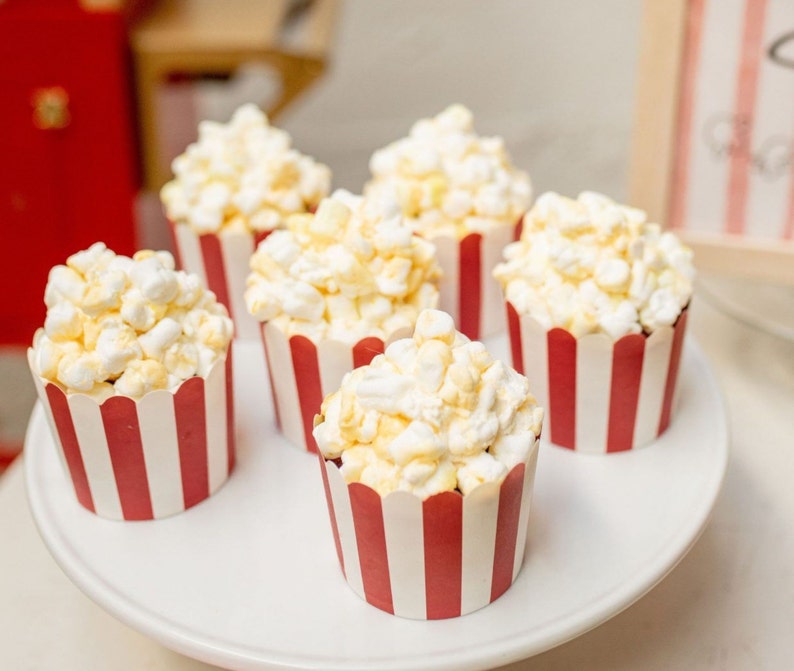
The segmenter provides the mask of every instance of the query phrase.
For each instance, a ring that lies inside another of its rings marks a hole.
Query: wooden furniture
[[[145,187],[157,191],[170,176],[170,167],[161,156],[156,95],[159,87],[172,76],[229,75],[242,64],[253,61],[266,62],[278,72],[282,82],[279,98],[265,110],[270,117],[274,117],[321,75],[326,65],[337,0],[310,0],[306,2],[278,0],[162,0],[132,29],[131,40],[137,81],[138,107]],[[293,40],[289,39],[298,19],[302,23]]]

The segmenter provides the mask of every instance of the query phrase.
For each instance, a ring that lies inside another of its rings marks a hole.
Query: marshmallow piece
[[[270,125],[265,114],[254,105],[247,104],[239,108],[227,124],[203,121],[198,125],[198,140],[172,162],[175,178],[163,187],[160,194],[168,216],[174,223],[190,225],[197,234],[214,233],[236,230],[247,233],[276,229],[285,215],[310,210],[330,191],[330,169],[291,148],[291,139],[287,133]]]
[[[128,363],[132,360],[141,357],[142,349],[135,332],[132,328],[121,325],[114,325],[101,331],[97,339],[95,348],[103,368],[109,375],[116,375],[122,373]]]
[[[498,226],[512,226],[531,204],[531,184],[528,176],[512,166],[500,138],[479,137],[474,131],[472,113],[463,106],[453,105],[433,118],[419,120],[412,127],[408,136],[374,152],[369,163],[372,178],[365,187],[365,195],[376,200],[397,200],[414,228],[426,236],[447,235],[462,238],[469,232],[486,231]]]
[[[44,327],[34,337],[32,362],[35,371],[44,378],[64,385],[68,392],[80,391],[102,400],[111,392],[135,396],[155,388],[172,388],[188,377],[209,369],[226,351],[233,332],[231,321],[212,293],[203,289],[198,277],[175,271],[173,256],[167,252],[140,250],[132,259],[116,255],[100,242],[68,258],[67,265],[53,268],[45,294],[51,299]],[[151,373],[154,380],[137,379]]]
[[[248,312],[261,321],[272,321],[283,326],[287,336],[300,334],[315,340],[329,338],[354,343],[362,338],[372,336],[386,340],[398,330],[412,327],[417,315],[423,308],[436,306],[438,299],[437,281],[440,273],[433,246],[414,235],[392,205],[371,202],[344,191],[336,191],[332,198],[323,200],[314,215],[293,215],[288,218],[284,229],[275,232],[262,241],[251,258],[245,299]]]
[[[645,212],[619,204],[600,194],[585,191],[575,200],[550,192],[540,196],[532,209],[525,217],[521,241],[507,246],[504,251],[504,261],[495,268],[494,277],[501,283],[505,296],[521,314],[529,314],[545,328],[562,327],[577,337],[595,332],[603,332],[616,340],[629,333],[648,332],[674,321],[691,298],[694,273],[691,252],[671,233],[661,233],[658,225],[647,222]]]
[[[53,341],[64,341],[76,339],[82,335],[83,329],[83,321],[81,312],[71,302],[67,302],[58,303],[48,310],[44,325],[44,329],[48,337]]]
[[[525,459],[540,433],[542,413],[529,393],[527,379],[491,357],[481,342],[472,342],[455,331],[447,314],[428,309],[420,314],[413,337],[391,342],[382,356],[344,376],[340,389],[323,400],[322,421],[313,429],[320,451],[328,459],[342,458],[341,473],[347,482],[363,482],[383,495],[396,490],[410,491],[422,498],[439,492],[457,489],[465,494],[487,480],[499,482],[514,465]]]
[[[130,362],[124,372],[114,383],[116,393],[135,398],[139,398],[149,392],[158,389],[165,389],[168,385],[168,372],[163,364],[152,359],[138,359]]]

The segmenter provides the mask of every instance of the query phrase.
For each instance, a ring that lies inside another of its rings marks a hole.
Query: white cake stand
[[[701,351],[689,341],[682,364],[678,411],[668,432],[651,446],[632,452],[606,456],[581,455],[548,445],[541,446],[525,564],[515,584],[502,598],[478,612],[453,620],[418,622],[390,616],[361,601],[346,585],[337,564],[317,460],[285,444],[274,427],[261,346],[253,342],[239,344],[235,357],[239,455],[237,468],[228,483],[211,499],[180,515],[154,522],[123,523],[100,519],[80,507],[58,459],[41,407],[33,412],[26,443],[27,482],[32,510],[44,541],[66,574],[92,599],[122,621],[180,653],[235,670],[474,670],[499,666],[541,652],[585,632],[624,609],[660,581],[685,554],[705,526],[725,473],[728,452],[727,421],[720,394]],[[506,337],[487,343],[495,355],[507,356]]]

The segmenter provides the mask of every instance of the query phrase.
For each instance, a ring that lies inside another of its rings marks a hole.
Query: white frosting
[[[462,105],[453,105],[432,119],[423,119],[414,124],[408,136],[375,152],[369,161],[373,178],[364,189],[368,197],[386,201],[396,200],[414,228],[424,236],[447,235],[461,238],[471,232],[481,232],[503,225],[515,225],[531,204],[531,185],[528,175],[512,167],[501,137],[479,137],[474,131],[472,113]]]
[[[237,110],[228,124],[206,121],[199,124],[199,137],[197,142],[188,146],[187,150],[172,162],[175,179],[164,186],[160,194],[169,217],[173,222],[189,224],[197,234],[214,233],[222,230],[248,232],[272,230],[281,224],[285,216],[313,208],[330,190],[330,169],[292,148],[289,134],[269,125],[267,117],[254,104],[245,104]]]
[[[550,192],[542,195],[525,217],[521,240],[505,247],[505,261],[496,267],[494,275],[503,287],[506,298],[520,314],[529,314],[545,328],[562,327],[577,337],[600,331],[615,339],[633,333],[650,333],[661,327],[673,325],[692,296],[694,273],[691,251],[671,232],[663,232],[657,224],[647,222],[645,212],[618,204],[601,194],[585,191],[575,200]]]
[[[150,390],[173,388],[189,377],[206,375],[213,364],[225,355],[232,336],[232,323],[212,292],[202,290],[198,277],[174,270],[174,259],[168,252],[139,251],[131,258],[116,255],[102,243],[96,243],[88,249],[71,256],[66,263],[51,270],[44,296],[48,310],[43,329],[36,333],[32,360],[36,374],[66,388],[67,392],[83,392],[101,400],[116,393],[138,398]]]
[[[321,201],[316,214],[294,215],[287,219],[285,229],[276,231],[262,241],[251,258],[245,298],[249,312],[258,320],[272,322],[288,335],[302,334],[316,341],[329,338],[353,344],[362,338],[373,336],[387,339],[401,329],[411,329],[421,309],[436,306],[438,298],[436,282],[440,275],[433,245],[411,233],[398,211],[385,212],[366,200],[338,190],[332,197]]]
[[[458,490],[465,495],[483,482],[500,482],[516,464],[526,461],[540,433],[543,413],[530,393],[528,380],[498,360],[494,360],[481,342],[473,342],[455,330],[452,318],[445,312],[426,310],[419,315],[413,337],[395,341],[369,364],[346,374],[338,391],[325,398],[314,434],[321,452],[326,459],[341,459],[340,470],[347,482],[362,482],[384,495],[397,490],[411,491],[423,498],[442,491]]]

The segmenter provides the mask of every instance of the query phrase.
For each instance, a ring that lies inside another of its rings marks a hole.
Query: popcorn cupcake
[[[453,105],[434,118],[420,120],[412,127],[409,136],[375,152],[370,161],[372,180],[365,186],[365,195],[376,199],[397,200],[415,231],[436,245],[442,270],[440,307],[452,315],[459,328],[472,339],[478,339],[505,329],[500,289],[491,276],[504,246],[518,237],[517,225],[531,203],[531,184],[527,174],[514,169],[500,137],[479,137],[474,131],[471,111],[460,105]]]
[[[548,409],[547,430],[553,443],[579,451],[598,453],[628,450],[648,443],[664,432],[669,425],[694,276],[692,253],[671,232],[662,232],[657,224],[647,222],[645,212],[617,204],[602,194],[583,192],[575,201],[552,192],[542,195],[524,219],[521,240],[504,248],[504,261],[493,272],[503,288],[506,301],[514,367],[528,375],[541,403]]]
[[[419,316],[413,337],[397,340],[370,363],[345,375],[340,389],[325,399],[314,432],[321,455],[321,467],[333,534],[342,570],[351,588],[370,604],[396,615],[417,619],[440,619],[462,615],[487,605],[506,591],[521,570],[543,413],[530,393],[528,380],[488,354],[483,344],[456,332],[451,316],[438,310],[426,310]]]
[[[174,270],[174,259],[168,252],[138,251],[133,258],[117,255],[99,242],[52,268],[44,296],[48,311],[43,328],[38,330],[27,356],[37,390],[80,504],[100,516],[114,519],[137,520],[160,518],[185,510],[212,495],[226,480],[235,462],[230,343],[234,330],[225,308],[202,286],[197,276]]]
[[[432,244],[413,235],[396,209],[388,216],[363,199],[341,190],[319,204],[316,214],[294,215],[287,219],[286,225],[263,241],[252,256],[245,299],[249,311],[261,324],[277,418],[281,430],[293,444],[316,452],[311,424],[324,396],[337,388],[345,372],[369,362],[390,340],[410,332],[421,309],[437,306],[439,269]]]
[[[237,338],[258,338],[258,327],[246,312],[243,300],[249,258],[258,243],[292,214],[312,211],[330,189],[330,169],[292,148],[290,136],[284,131],[269,125],[267,117],[254,104],[245,104],[237,110],[228,124],[206,121],[199,124],[199,140],[173,161],[174,179],[163,187],[161,195],[172,230],[177,257],[181,267],[198,274],[228,309],[236,324]]]

